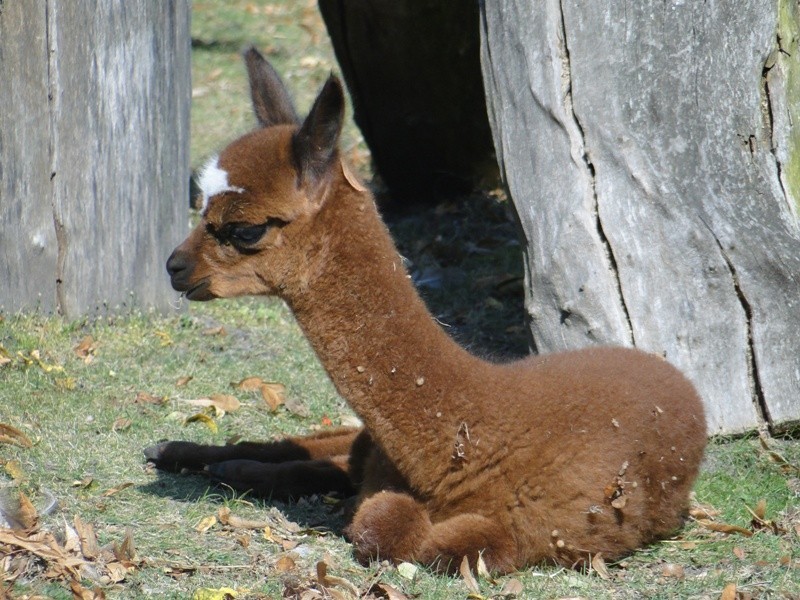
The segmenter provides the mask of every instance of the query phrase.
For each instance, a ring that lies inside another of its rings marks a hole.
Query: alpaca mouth
[[[188,299],[192,301],[205,301],[213,299],[215,296],[209,289],[210,283],[206,278],[190,288],[184,291],[183,295]]]

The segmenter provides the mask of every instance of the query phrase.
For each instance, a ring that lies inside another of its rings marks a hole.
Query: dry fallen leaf
[[[64,542],[63,546],[65,551],[76,554],[80,552],[80,538],[75,528],[69,524],[65,519],[64,521]]]
[[[73,522],[75,530],[78,535],[80,540],[81,552],[86,559],[92,560],[97,558],[100,554],[100,550],[93,526],[89,523],[84,522],[78,515],[75,515]]]
[[[227,335],[227,333],[223,326],[218,326],[216,327],[211,327],[203,330],[201,333],[206,336],[223,336]]]
[[[32,529],[36,526],[38,519],[38,513],[32,502],[30,500],[21,490],[19,493],[19,508],[18,517],[24,528],[28,529]]]
[[[761,498],[758,502],[756,506],[752,511],[753,515],[759,520],[764,521],[766,513],[766,499]]]
[[[250,529],[255,530],[261,530],[269,527],[269,524],[265,521],[260,521],[244,519],[232,514],[229,507],[219,507],[218,514],[219,520],[223,525],[227,525],[234,528]]]
[[[76,480],[71,483],[72,487],[82,488],[84,489],[88,488],[92,485],[93,481],[93,476],[86,476],[80,480]]]
[[[102,589],[89,589],[80,584],[77,580],[74,579],[70,581],[70,588],[74,600],[105,600],[106,596]]]
[[[232,387],[244,391],[258,391],[264,383],[262,379],[258,377],[248,377],[236,383],[231,383]]]
[[[408,596],[403,593],[396,588],[388,584],[384,583],[377,583],[375,587],[379,588],[385,595],[388,600],[409,600]]]
[[[105,491],[102,495],[102,497],[110,497],[134,485],[132,482],[127,482],[111,488]]]
[[[275,564],[275,568],[278,572],[283,573],[296,569],[296,564],[292,557],[287,554],[282,556],[277,560]]]
[[[476,566],[476,571],[478,576],[493,585],[496,584],[496,580],[490,574],[487,567],[482,555],[479,553]]]
[[[169,332],[163,331],[157,331],[153,334],[161,340],[160,347],[165,347],[170,346],[174,344],[174,342]]]
[[[300,417],[306,418],[310,415],[310,411],[304,404],[297,400],[292,398],[285,398],[284,403],[285,407],[293,414]]]
[[[212,515],[202,519],[195,527],[195,530],[201,533],[205,533],[210,529],[217,523],[217,518]]]
[[[33,349],[27,356],[21,352],[17,352],[17,355],[24,365],[25,367],[29,367],[35,364],[46,373],[55,372],[63,372],[64,368],[60,365],[46,363],[42,360],[40,352],[38,349]]]
[[[128,418],[123,417],[119,417],[113,422],[112,427],[112,432],[123,432],[129,429],[132,425],[132,420]]]
[[[720,515],[720,511],[708,505],[697,503],[693,503],[689,510],[690,516],[696,519],[712,519]]]
[[[523,591],[524,587],[520,580],[513,578],[504,583],[503,587],[501,588],[500,595],[508,597],[509,596],[519,596]]]
[[[38,519],[38,515],[37,511],[26,495],[21,491],[16,488],[8,488],[4,487],[0,489],[0,528],[9,528],[13,530],[31,530],[35,528]]]
[[[118,562],[110,562],[105,565],[108,579],[112,583],[118,583],[124,580],[128,573],[128,569],[122,564]]]
[[[86,365],[92,362],[97,351],[97,345],[94,339],[91,335],[87,335],[72,349],[75,355],[83,360]]]
[[[223,587],[218,589],[208,588],[199,588],[195,590],[190,600],[228,600],[235,599],[238,595],[237,591],[228,587]]]
[[[283,405],[285,401],[285,386],[279,383],[262,383],[259,387],[262,398],[271,412],[275,412],[279,406]]]
[[[0,344],[0,368],[12,362],[10,355],[6,349]]]
[[[134,564],[138,562],[136,555],[135,547],[133,542],[131,530],[127,528],[126,534],[121,543],[112,545],[115,558],[122,564]]]
[[[740,547],[737,546],[733,548],[733,553],[738,559],[742,560],[745,558],[746,554],[744,549]]]
[[[785,532],[785,530],[778,524],[775,521],[766,519],[766,499],[761,499],[753,509],[746,505],[745,507],[751,515],[752,517],[750,524],[753,530],[768,530],[777,535]]]
[[[480,588],[477,581],[472,573],[467,556],[465,555],[462,560],[459,571],[468,589],[475,594],[480,595]]]
[[[0,545],[12,546],[20,551],[29,553],[44,561],[48,569],[43,573],[44,578],[54,579],[65,578],[76,579],[80,577],[79,571],[85,563],[84,558],[68,555],[51,533],[41,532],[32,536],[22,532],[0,529]]]
[[[15,481],[22,481],[26,479],[26,476],[23,468],[18,460],[9,460],[5,462],[4,467],[5,472]]]
[[[195,406],[206,407],[213,408],[218,416],[224,416],[225,413],[235,411],[239,409],[241,405],[238,399],[231,395],[219,394],[215,394],[207,398],[203,398],[188,400],[181,400],[181,402]]]
[[[0,423],[0,444],[13,444],[25,448],[29,448],[33,446],[32,442],[30,440],[23,432],[16,428],[6,424]]]
[[[187,385],[193,378],[193,376],[184,376],[179,378],[176,382],[176,387],[183,387]]]
[[[207,415],[202,413],[199,413],[188,417],[184,421],[184,425],[196,422],[200,422],[207,426],[209,430],[216,434],[218,431],[218,427],[212,418]]]
[[[797,466],[791,463],[783,456],[779,453],[771,449],[765,436],[760,434],[759,440],[762,447],[768,454],[771,460],[780,466],[781,470],[785,473],[790,474],[800,474],[800,467]]]
[[[669,563],[662,566],[662,576],[667,578],[684,579],[685,575],[684,569],[681,565]]]
[[[610,574],[603,558],[602,553],[597,553],[592,557],[591,564],[592,567],[600,578],[604,580],[612,580],[611,574]]]
[[[720,523],[716,523],[706,519],[698,519],[697,523],[710,530],[726,534],[740,534],[746,537],[752,537],[753,532],[747,529],[738,526]]]
[[[140,404],[153,404],[160,405],[166,402],[167,398],[162,396],[160,397],[145,392],[139,391],[134,400],[135,403]]]
[[[720,600],[736,600],[737,596],[737,586],[733,583],[731,583],[726,585],[720,597]]]

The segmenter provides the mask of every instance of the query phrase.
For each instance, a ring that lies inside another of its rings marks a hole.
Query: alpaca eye
[[[254,244],[260,240],[271,225],[267,222],[259,225],[233,225],[230,229],[227,238],[235,244],[245,246]]]

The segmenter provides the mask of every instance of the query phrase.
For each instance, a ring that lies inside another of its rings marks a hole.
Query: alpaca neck
[[[329,235],[323,264],[305,288],[285,297],[338,391],[363,421],[373,438],[417,491],[427,493],[451,466],[453,448],[450,442],[456,438],[460,426],[468,415],[475,415],[477,407],[467,404],[467,392],[487,365],[454,343],[433,319],[411,282],[388,232],[368,195],[341,193],[330,199],[317,218]]]

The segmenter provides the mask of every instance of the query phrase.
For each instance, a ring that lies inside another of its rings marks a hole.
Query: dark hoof
[[[169,442],[164,442],[147,447],[143,451],[144,455],[147,461],[152,462],[158,464],[161,460],[166,448],[169,444]]]
[[[207,458],[204,454],[205,447],[191,442],[177,441],[165,441],[145,448],[143,452],[147,461],[154,463],[157,468],[168,471],[179,472],[186,470],[191,471],[199,471],[203,469]]]

